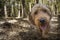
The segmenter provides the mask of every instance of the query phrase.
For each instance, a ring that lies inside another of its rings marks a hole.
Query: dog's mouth
[[[47,30],[45,29],[49,26],[46,24],[41,24],[40,27],[41,30]]]

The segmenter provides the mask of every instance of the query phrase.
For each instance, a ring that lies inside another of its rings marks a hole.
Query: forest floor
[[[34,27],[30,26],[28,22],[23,20],[20,20],[14,23],[12,23],[2,22],[4,21],[0,22],[0,40],[55,40],[60,39],[60,34],[57,34],[57,33],[56,29],[54,34],[54,32],[50,32],[53,30],[50,31],[48,35],[50,37],[45,38],[42,38],[40,34],[38,32]],[[26,26],[27,24],[29,26]],[[23,26],[24,24],[25,26]],[[53,24],[52,26],[54,26]],[[53,29],[53,28],[52,27],[52,29]]]

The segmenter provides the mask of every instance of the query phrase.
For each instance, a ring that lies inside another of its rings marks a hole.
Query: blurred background
[[[38,3],[47,5],[48,6],[51,8],[52,12],[51,26],[51,30],[50,33],[56,35],[56,34],[60,34],[60,0],[0,0],[0,24],[4,23],[6,21],[13,23],[14,23],[19,20],[23,20],[19,22],[21,23],[18,25],[22,25],[24,27],[28,27],[29,26],[27,22],[29,19],[28,20],[29,16],[30,11],[31,13],[31,8],[36,4]]]

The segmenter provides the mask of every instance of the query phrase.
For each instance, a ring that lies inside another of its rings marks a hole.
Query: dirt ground
[[[38,31],[35,29],[36,28],[31,26],[27,27],[29,26],[23,27],[23,25],[24,23],[29,25],[30,24],[26,21],[18,21],[18,22],[11,24],[13,23],[4,22],[6,23],[0,24],[0,40],[55,40],[59,39],[57,35],[58,34],[50,34],[52,33],[48,34],[50,36],[47,38],[42,38]]]

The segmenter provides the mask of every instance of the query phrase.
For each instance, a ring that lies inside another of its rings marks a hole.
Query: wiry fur
[[[51,15],[52,15],[50,10],[49,7],[45,6],[47,5],[35,4],[37,5],[34,5],[31,11],[30,18],[29,18],[32,24],[36,26],[40,33],[42,33],[42,36],[46,36],[44,35],[47,34],[49,30],[50,27],[49,22],[50,24]],[[42,18],[46,18],[46,20],[48,27],[46,28],[47,29],[42,32],[40,31],[42,31],[40,27],[39,29],[40,24],[38,20]]]

